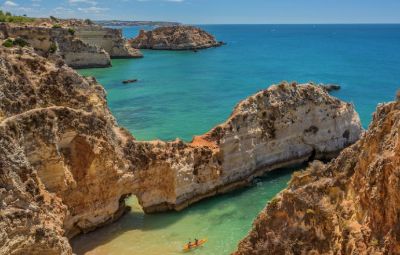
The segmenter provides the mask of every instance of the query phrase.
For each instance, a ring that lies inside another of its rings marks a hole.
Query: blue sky
[[[291,24],[304,23],[400,23],[400,0],[6,0],[0,0],[0,8],[18,14],[26,14],[30,16],[45,17],[51,15],[64,18],[76,17],[80,18],[103,19],[144,20],[176,21],[188,24],[219,24],[230,23],[235,24],[260,23],[287,23]]]

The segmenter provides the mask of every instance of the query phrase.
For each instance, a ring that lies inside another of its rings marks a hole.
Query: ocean
[[[119,124],[129,129],[138,140],[173,140],[177,138],[190,141],[194,135],[203,134],[228,117],[236,104],[246,97],[281,81],[290,81],[340,84],[342,90],[331,93],[336,97],[354,104],[364,127],[368,127],[377,104],[392,101],[400,85],[400,25],[199,25],[228,45],[196,52],[152,51],[143,51],[145,57],[141,59],[125,59],[113,60],[113,67],[105,69],[88,69],[78,71],[83,75],[94,75],[106,89],[109,105]],[[144,215],[133,197],[128,201],[134,209],[116,223],[90,234],[76,238],[73,242],[74,251],[80,254],[180,254],[180,247],[191,238],[208,237],[209,242],[194,254],[229,254],[250,229],[252,222],[259,212],[274,195],[286,187],[292,171],[288,169],[276,172],[265,177],[253,187],[203,201],[183,211],[156,215]],[[127,27],[122,29],[126,37],[133,37],[139,32],[140,27]],[[138,83],[122,84],[126,79],[138,79]]]

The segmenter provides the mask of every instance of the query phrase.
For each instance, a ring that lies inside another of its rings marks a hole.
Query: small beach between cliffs
[[[105,87],[110,108],[120,125],[126,127],[138,140],[150,140],[154,139],[173,140],[178,137],[189,142],[193,135],[201,134],[226,119],[237,102],[271,84],[286,80],[291,81],[341,84],[342,90],[331,94],[354,104],[366,129],[370,121],[372,113],[378,103],[392,100],[394,93],[400,86],[400,25],[214,25],[201,26],[229,45],[197,52],[144,51],[145,59],[113,60],[113,67],[106,69],[92,69],[80,70],[81,75],[94,75]],[[267,201],[284,188],[291,175],[291,170],[277,171],[268,175],[251,188],[202,201],[182,211],[153,215],[144,215],[133,198],[128,200],[133,209],[117,222],[87,235],[82,235],[73,240],[74,251],[78,254],[180,254],[180,248],[191,237],[208,237],[211,241],[202,249],[194,254],[228,254],[236,248],[237,244],[248,232],[254,219]],[[124,28],[125,37],[132,37],[139,30],[135,28]],[[121,81],[134,78],[140,81],[130,85],[123,85]]]

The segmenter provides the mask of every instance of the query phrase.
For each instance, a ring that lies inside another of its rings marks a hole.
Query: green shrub
[[[0,22],[18,23],[22,23],[31,22],[35,19],[33,18],[32,18],[24,16],[14,16],[9,12],[4,13],[4,12],[0,10]]]
[[[59,24],[55,24],[51,27],[54,29],[61,28],[61,25]]]
[[[53,43],[50,47],[49,49],[49,53],[53,53],[52,54],[56,52],[57,50],[57,45]]]
[[[13,43],[14,43],[15,47],[16,46],[24,47],[29,45],[30,44],[21,38],[16,38]]]
[[[75,30],[71,28],[68,29],[69,34],[73,36],[75,34]]]
[[[91,19],[86,19],[84,22],[88,25],[93,25],[94,24],[93,21],[89,20]]]
[[[6,39],[8,40],[4,41],[2,45],[5,47],[9,48],[14,46],[14,42],[10,39]]]

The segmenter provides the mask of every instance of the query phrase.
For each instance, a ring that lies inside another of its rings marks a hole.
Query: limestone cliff
[[[138,49],[134,49],[130,44],[123,39],[122,31],[118,29],[106,28],[99,26],[95,26],[82,26],[74,27],[75,34],[79,39],[88,44],[93,45],[100,47],[110,54],[110,58],[139,58],[143,57],[142,53]]]
[[[137,171],[139,180],[139,189],[136,194],[146,213],[171,209],[179,210],[203,198],[228,191],[250,183],[253,178],[271,170],[304,162],[314,158],[329,158],[336,154],[342,149],[358,140],[361,133],[361,128],[359,118],[352,105],[341,101],[331,96],[321,88],[313,85],[280,84],[258,93],[239,103],[228,120],[215,128],[205,135],[194,138],[193,142],[189,144],[178,141],[171,143],[158,142],[141,143],[139,148],[137,142],[127,145],[126,152],[128,159],[145,170]]]
[[[16,48],[6,49],[0,46],[0,208],[0,254],[72,254],[67,238],[83,231],[87,231],[117,218],[124,210],[123,198],[132,191],[133,174],[128,172],[121,148],[123,133],[116,125],[106,105],[104,90],[92,79],[85,79],[61,62],[53,63],[35,54],[28,48]]]
[[[1,24],[0,29],[6,34],[6,38],[21,38],[27,42],[39,53],[43,55],[55,54],[61,56],[66,63],[71,67],[76,68],[99,67],[106,67],[111,66],[111,62],[109,54],[105,50],[93,45],[89,45],[73,35],[68,29],[60,28],[54,28],[28,25],[22,26],[15,25]]]
[[[380,105],[367,132],[359,142],[343,151],[337,159],[326,165],[319,163],[314,163],[305,171],[294,174],[289,187],[270,202],[257,218],[250,233],[240,244],[236,254],[248,255],[255,254],[400,254],[400,113],[400,101]]]
[[[61,56],[66,63],[71,67],[76,68],[103,67],[107,67],[111,66],[111,58],[139,58],[143,56],[139,50],[133,48],[123,39],[121,31],[116,29],[105,28],[93,25],[83,25],[79,23],[72,22],[56,26],[51,26],[51,24],[30,24],[22,26],[13,24],[0,24],[0,30],[3,35],[3,39],[10,38],[21,38],[27,42],[42,55],[55,54]],[[73,25],[81,25],[68,27],[70,23]]]
[[[167,50],[191,50],[208,48],[221,46],[224,43],[220,42],[217,42],[215,38],[211,35],[203,30],[195,27],[185,26],[171,26],[169,27],[160,27],[155,29],[151,31],[146,31],[142,30],[138,36],[130,41],[131,45],[135,48],[142,49]]]
[[[188,144],[179,141],[167,143],[159,141],[149,142],[137,142],[129,133],[118,127],[107,106],[104,89],[92,78],[83,78],[61,60],[41,57],[29,47],[0,48],[0,254],[72,254],[67,238],[82,232],[90,231],[118,218],[125,209],[124,198],[129,195],[136,195],[147,212],[182,208],[202,198],[230,190],[248,183],[253,177],[281,166],[330,155],[355,141],[361,133],[359,119],[352,106],[330,96],[323,89],[310,85],[282,84],[256,94],[241,102],[235,109],[228,121]]]

